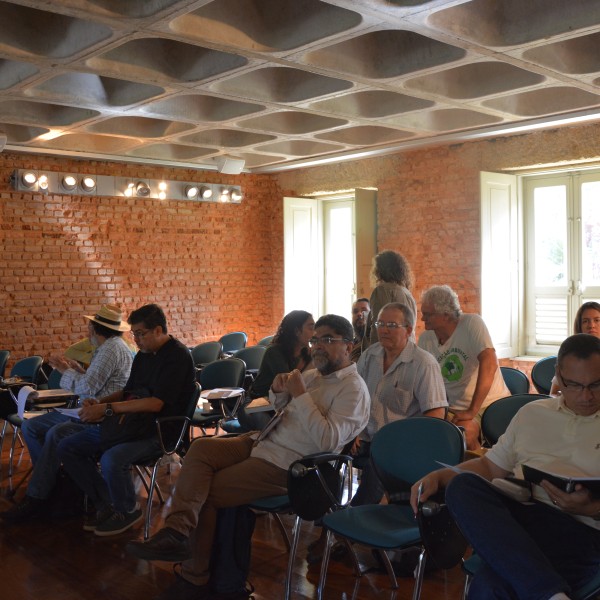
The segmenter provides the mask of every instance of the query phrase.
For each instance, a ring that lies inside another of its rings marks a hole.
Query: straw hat
[[[94,316],[85,315],[86,318],[110,329],[118,331],[129,331],[130,327],[128,323],[124,321],[120,305],[107,304],[102,306],[100,310]]]

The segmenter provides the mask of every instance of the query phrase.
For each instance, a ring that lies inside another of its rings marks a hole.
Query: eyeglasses
[[[376,329],[385,328],[392,329],[405,328],[409,326],[406,324],[402,324],[394,322],[389,322],[377,321],[373,324]]]
[[[583,318],[581,321],[582,326],[597,325],[595,326],[600,325],[600,317],[595,317],[597,318]]]
[[[600,393],[600,380],[587,385],[582,384],[578,382],[571,381],[567,382],[559,370],[559,374],[563,384],[566,393],[583,393],[586,389],[590,391],[591,394],[595,396]]]
[[[309,339],[308,343],[310,347],[314,347],[320,344],[325,345],[329,345],[335,342],[343,342],[347,343],[351,340],[344,338],[335,338],[331,336],[326,335],[321,337],[313,337]]]
[[[140,330],[131,330],[130,332],[131,336],[135,339],[139,339],[144,337],[150,330],[144,330],[138,329]]]

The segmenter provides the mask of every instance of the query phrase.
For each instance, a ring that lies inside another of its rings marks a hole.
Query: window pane
[[[537,297],[535,303],[535,336],[537,344],[560,344],[569,334],[569,327],[567,321],[567,301],[566,297],[559,298]]]
[[[535,267],[535,285],[544,287],[549,286],[567,286],[567,254],[566,186],[561,186],[541,187],[534,189]]]
[[[600,286],[600,182],[588,182],[582,184],[581,188],[582,204],[581,210],[582,218],[582,282],[585,287]]]

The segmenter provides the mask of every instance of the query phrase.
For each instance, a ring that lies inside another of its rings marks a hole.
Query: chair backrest
[[[451,465],[459,464],[463,459],[465,450],[464,438],[460,429],[448,421],[429,417],[415,417],[392,422],[384,426],[375,434],[371,446],[371,458],[381,482],[392,499],[397,494],[405,495],[411,485],[428,473],[441,468],[440,462]]]
[[[256,346],[247,347],[240,350],[236,353],[235,357],[242,360],[246,363],[246,370],[259,370],[267,347],[258,345]]]
[[[257,345],[262,346],[268,346],[272,343],[273,339],[276,336],[272,335],[270,335],[265,337],[258,341]]]
[[[195,382],[194,386],[194,390],[186,407],[186,411],[183,416],[188,417],[191,421],[195,413],[200,397],[201,391],[201,387],[199,383]]]
[[[246,365],[244,361],[234,357],[228,359],[215,361],[206,365],[199,374],[199,382],[203,390],[209,389],[235,387],[242,387],[246,371]]]
[[[517,369],[510,367],[501,366],[500,369],[505,383],[512,395],[513,394],[525,394],[529,392],[529,388],[530,386],[528,377],[525,373]]]
[[[555,373],[557,356],[551,356],[542,359],[535,363],[532,369],[531,376],[533,384],[537,391],[541,394],[549,394],[551,389],[551,383]]]
[[[47,383],[48,389],[61,389],[60,382],[62,377],[62,373],[56,369],[53,369],[48,377],[48,381]]]
[[[40,370],[42,365],[43,359],[41,356],[36,355],[18,360],[13,366],[10,373],[10,377],[19,377],[25,381],[32,383],[37,383]]]
[[[3,378],[4,376],[5,371],[7,362],[10,356],[10,351],[8,350],[0,350],[0,378]]]
[[[236,352],[246,346],[247,338],[247,334],[243,332],[233,332],[228,334],[223,335],[219,340],[222,345],[224,353],[229,353]]]
[[[208,341],[200,344],[191,349],[191,355],[196,366],[206,364],[218,360],[221,355],[223,349],[221,343],[217,341]]]
[[[511,420],[521,407],[530,402],[536,400],[550,397],[542,394],[531,394],[527,393],[514,395],[499,399],[488,406],[484,412],[481,421],[481,429],[484,440],[489,447],[493,446],[499,438],[506,430]]]

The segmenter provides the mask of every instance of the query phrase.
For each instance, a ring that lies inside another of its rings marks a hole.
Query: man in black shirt
[[[92,530],[99,536],[113,535],[126,530],[142,520],[142,512],[137,502],[130,470],[131,464],[161,452],[154,419],[165,416],[182,415],[194,390],[195,370],[189,350],[180,342],[168,334],[165,314],[157,304],[150,304],[133,311],[128,318],[132,335],[139,349],[133,362],[130,376],[124,389],[96,401],[86,400],[80,412],[81,421],[88,423],[99,423],[99,427],[90,427],[61,441],[58,447],[58,454],[67,472],[83,490],[96,507],[96,518],[83,524],[86,530]],[[97,468],[99,454],[101,471]]]

